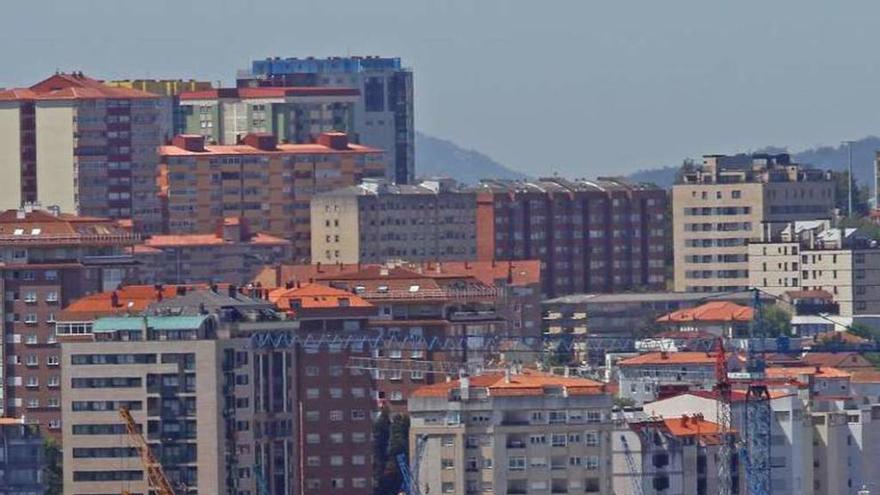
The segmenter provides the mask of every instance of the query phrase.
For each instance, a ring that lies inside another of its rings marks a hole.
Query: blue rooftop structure
[[[256,60],[252,62],[252,74],[257,75],[288,74],[322,74],[326,73],[339,74],[349,74],[379,70],[401,70],[401,62],[399,57],[377,57],[358,57],[298,58],[294,57],[286,58],[269,58],[262,60]]]
[[[210,316],[204,315],[197,316],[150,316],[146,317],[146,324],[148,328],[155,330],[192,330],[200,328],[204,322]],[[144,323],[144,317],[107,317],[97,319],[94,324],[93,333],[104,333],[120,331],[135,331],[142,330]]]

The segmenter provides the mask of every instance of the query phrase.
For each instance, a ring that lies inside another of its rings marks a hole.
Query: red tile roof
[[[697,352],[651,352],[625,359],[618,362],[619,366],[663,365],[713,365],[717,362],[715,353]]]
[[[766,370],[766,376],[771,379],[780,378],[796,379],[802,375],[815,376],[819,378],[838,379],[851,378],[851,373],[836,368],[824,366],[807,366],[805,367],[768,367]]]
[[[158,99],[157,95],[139,90],[127,88],[108,86],[99,81],[80,74],[65,74],[61,73],[52,76],[27,88],[17,88],[0,91],[0,101],[23,100],[65,100],[88,99]]]
[[[564,387],[569,395],[597,395],[605,393],[602,383],[596,381],[578,377],[566,377],[529,370],[525,370],[522,374],[512,374],[508,383],[503,374],[488,374],[469,377],[469,388],[487,388],[491,397],[512,396],[538,396],[543,395],[548,387]],[[455,380],[425,386],[417,389],[412,393],[412,397],[447,397],[452,389],[460,388],[461,380]]]
[[[144,245],[148,248],[184,247],[187,246],[211,246],[233,244],[233,242],[228,241],[214,234],[181,234],[177,235],[155,235],[144,241]],[[284,239],[261,233],[256,233],[248,240],[243,242],[254,245],[287,245],[291,242]]]
[[[873,368],[873,364],[858,353],[854,352],[829,353],[819,352],[808,352],[801,359],[807,366],[824,366],[842,368]]]
[[[717,423],[711,422],[704,419],[698,415],[691,417],[685,415],[679,418],[667,418],[663,419],[664,425],[673,436],[684,437],[711,435],[717,435],[723,432]]]
[[[858,336],[847,331],[837,331],[834,330],[818,334],[813,337],[816,342],[825,343],[833,343],[837,342],[847,344],[866,344],[871,342],[869,340]]]
[[[291,301],[297,301],[302,309],[319,309],[348,307],[369,308],[374,306],[362,298],[349,292],[319,284],[308,284],[303,286],[289,289],[283,288],[278,288],[269,292],[269,301],[276,305],[280,310],[292,310]],[[343,304],[343,300],[348,302]]]
[[[172,145],[160,146],[159,153],[160,157],[238,155],[280,155],[278,156],[297,154],[370,154],[383,153],[380,149],[357,144],[349,143],[346,149],[336,149],[316,143],[308,143],[304,144],[278,144],[274,150],[265,150],[243,144],[233,145],[212,145],[206,144],[203,151],[192,151]]]
[[[851,372],[851,383],[869,383],[880,384],[880,371],[876,370],[859,370]]]
[[[689,308],[676,311],[660,317],[657,321],[663,323],[700,322],[747,322],[752,320],[753,314],[752,308],[725,301],[713,301],[694,308]]]
[[[137,313],[146,310],[149,305],[158,301],[160,291],[153,285],[131,285],[122,287],[115,291],[103,292],[85,296],[74,301],[63,310],[59,318],[60,321],[91,321],[102,316],[122,315],[131,312]],[[161,289],[162,299],[176,298],[178,285],[163,285]],[[209,289],[209,284],[193,284],[191,285],[181,285],[189,290],[198,289]],[[114,293],[116,297],[116,306],[113,305]]]
[[[209,90],[185,92],[179,94],[181,101],[194,100],[211,100],[223,98],[239,99],[251,99],[314,96],[318,97],[325,96],[360,96],[360,91],[356,88],[334,87],[259,87],[257,88],[221,88]]]

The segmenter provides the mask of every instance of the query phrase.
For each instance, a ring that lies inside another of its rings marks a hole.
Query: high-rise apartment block
[[[631,184],[615,179],[567,181],[556,177],[526,182],[502,181],[484,181],[477,189],[477,253],[480,260],[507,260],[538,259],[542,261],[543,292],[548,298],[575,293],[665,289],[666,237],[665,215],[667,198],[665,190],[652,186]]]
[[[161,144],[162,106],[159,96],[138,90],[112,87],[78,73],[54,75],[28,88],[0,91],[0,188],[0,208],[17,208],[26,203],[38,202],[46,207],[57,206],[63,211],[82,215],[133,219],[136,229],[146,233],[158,232],[161,222],[155,176],[158,163],[157,146]]]
[[[182,133],[204,135],[211,144],[236,145],[248,133],[273,133],[280,143],[305,144],[316,142],[322,132],[343,132],[355,135],[355,106],[360,94],[356,88],[288,87],[271,87],[249,88],[245,87],[212,89],[182,93],[179,97],[184,129]]]
[[[189,234],[155,235],[133,248],[133,256],[139,265],[138,282],[156,284],[228,283],[239,285],[248,283],[266,264],[285,263],[291,259],[291,241],[261,233],[251,233],[246,220],[235,218],[223,219],[214,234]]]
[[[359,334],[375,308],[355,295],[321,286],[308,287],[289,295],[298,305],[282,312],[263,299],[249,297],[233,286],[204,289],[181,286],[153,288],[154,299],[144,311],[140,298],[130,305],[124,301],[142,291],[125,289],[88,298],[64,316],[73,320],[60,322],[62,343],[65,493],[148,493],[149,487],[140,457],[117,410],[127,408],[178,493],[232,495],[244,493],[293,494],[371,493],[372,449],[370,442],[372,401],[370,374],[346,367],[350,349],[308,340],[307,335]]]
[[[384,172],[384,154],[379,150],[349,143],[347,135],[339,133],[322,133],[315,144],[279,144],[273,134],[248,134],[240,145],[206,145],[204,137],[199,135],[176,136],[172,145],[161,147],[160,181],[167,222],[167,233],[206,233],[214,231],[219,221],[227,217],[244,218],[254,230],[287,239],[293,242],[294,261],[307,262],[310,256],[310,202],[314,194],[356,184],[363,178],[381,176]]]
[[[427,261],[468,260],[476,258],[476,195],[472,192],[463,192],[452,180],[426,180],[416,185],[397,185],[381,181],[365,181],[358,185],[316,195],[311,202],[312,234],[312,262],[333,263],[383,263],[390,260],[401,259],[413,262]]]
[[[454,494],[484,493],[505,494],[560,493],[612,494],[611,434],[611,397],[598,382],[586,379],[526,372],[521,374],[479,375],[423,387],[414,392],[408,403],[411,422],[409,451],[420,456],[420,462],[413,474],[422,492]]]
[[[749,275],[748,242],[760,240],[763,224],[831,217],[834,207],[834,185],[829,172],[792,163],[788,154],[773,155],[758,154],[732,156],[706,155],[701,165],[685,167],[673,188],[674,286],[676,291],[706,292],[748,289]]]
[[[160,134],[162,144],[166,144],[173,136],[186,133],[184,107],[180,105],[180,94],[186,92],[213,90],[212,82],[204,81],[176,79],[130,79],[128,80],[117,80],[104,82],[109,86],[132,89],[154,94],[160,96],[161,117],[162,123]]]
[[[361,93],[355,106],[354,131],[360,143],[385,150],[389,157],[386,178],[400,184],[408,183],[415,178],[414,161],[413,72],[403,66],[400,59],[373,56],[363,57],[352,57],[306,58],[271,58],[253,61],[250,70],[239,74],[238,87],[270,86],[293,87],[356,88]]]
[[[5,298],[2,306],[3,328],[0,350],[0,414],[23,416],[30,422],[40,423],[46,435],[55,436],[60,435],[61,391],[60,351],[56,341],[55,322],[62,308],[73,300],[91,292],[111,290],[133,276],[135,264],[128,250],[139,241],[139,237],[119,228],[113,221],[23,209],[0,212],[0,289]]]
[[[748,247],[749,271],[749,285],[780,297],[787,292],[801,290],[821,290],[827,292],[838,306],[839,314],[843,316],[874,314],[880,301],[880,289],[875,282],[880,275],[880,251],[875,240],[854,228],[833,228],[828,220],[788,222],[778,233],[768,225],[763,231],[763,241],[751,243]]]

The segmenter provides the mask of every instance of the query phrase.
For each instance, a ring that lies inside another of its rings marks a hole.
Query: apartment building
[[[648,292],[613,294],[576,294],[542,301],[544,330],[551,333],[596,334],[630,337],[636,335],[640,330],[657,328],[656,320],[658,316],[680,310],[697,307],[708,301],[723,301],[746,305],[750,304],[755,296],[750,292],[743,292],[698,294],[683,292]],[[763,303],[770,303],[768,296],[762,296]]]
[[[825,291],[831,295],[833,301],[837,306],[839,315],[847,317],[858,315],[876,314],[876,308],[880,301],[880,288],[872,282],[880,275],[880,249],[876,241],[855,228],[833,228],[829,220],[814,220],[793,222],[785,225],[780,231],[774,233],[770,228],[765,229],[762,239],[748,247],[750,285],[779,296],[793,290]]]
[[[270,58],[253,61],[249,70],[239,71],[237,83],[239,87],[315,87],[338,90],[354,88],[359,92],[354,109],[354,132],[362,144],[384,150],[388,155],[386,179],[401,184],[409,183],[415,178],[413,72],[403,66],[399,58],[371,56],[350,56],[322,58],[308,57]]]
[[[810,493],[813,475],[813,432],[809,420],[809,410],[806,389],[799,386],[775,386],[770,390],[771,398],[770,403],[772,414],[770,429],[770,449],[771,455],[770,478],[772,493],[780,495]],[[645,414],[655,417],[669,418],[685,414],[715,420],[718,416],[719,399],[716,392],[693,391],[645,404],[643,408]],[[730,412],[732,430],[738,432],[746,431],[746,393],[741,390],[734,390],[731,397]],[[745,492],[744,473],[744,460],[740,458],[739,469],[731,469],[739,489],[739,493]]]
[[[680,352],[662,352],[651,352],[623,359],[617,362],[617,378],[619,385],[619,396],[633,401],[637,404],[655,401],[660,398],[691,390],[711,391],[716,382],[716,357],[715,353],[690,351]],[[732,371],[742,368],[742,363],[737,355],[731,353],[728,357],[728,369]]]
[[[112,87],[132,89],[154,94],[160,96],[161,114],[163,125],[160,134],[163,144],[169,142],[172,137],[186,132],[186,125],[185,114],[180,103],[180,94],[186,92],[213,90],[213,84],[209,81],[174,79],[129,79],[108,81],[104,83]]]
[[[667,197],[664,190],[653,186],[632,184],[616,179],[606,179],[570,181],[558,178],[548,178],[535,181],[485,181],[474,189],[477,195],[477,255],[480,260],[506,260],[539,259],[542,263],[543,291],[546,298],[588,292],[614,292],[665,289],[666,235],[665,217]]]
[[[138,290],[122,290],[93,298],[66,314],[71,320],[60,323],[64,366],[64,395],[65,493],[147,492],[141,461],[119,417],[118,408],[127,406],[179,493],[239,494],[243,492],[281,494],[370,493],[372,457],[370,412],[373,406],[369,374],[345,368],[350,351],[306,339],[308,334],[363,332],[363,322],[371,313],[369,304],[348,293],[343,296],[331,290],[295,294],[300,312],[276,311],[272,303],[247,296],[234,286],[207,290],[181,286],[154,289],[154,300],[140,314],[127,307],[122,314],[117,307]]]
[[[148,284],[187,284],[203,282],[224,283],[240,285],[248,283],[265,264],[285,263],[292,258],[290,241],[266,234],[251,232],[246,219],[228,218],[222,221],[214,234],[154,235],[132,249],[133,257],[139,264],[138,281]]]
[[[272,87],[250,88],[245,87],[209,89],[183,92],[178,96],[183,127],[182,134],[202,135],[212,144],[237,145],[244,135],[256,133],[272,133],[280,143],[299,144],[315,143],[322,132],[343,132],[357,138],[355,123],[355,107],[360,95],[356,88],[287,87]]]
[[[138,236],[121,229],[113,221],[24,208],[0,213],[0,285],[4,295],[2,345],[0,351],[0,411],[6,416],[25,417],[29,423],[38,423],[46,436],[57,437],[60,433],[60,372],[59,349],[55,336],[56,317],[64,306],[74,299],[91,292],[109,290],[134,276],[135,264],[127,250],[140,240]]]
[[[386,264],[386,268],[397,266],[428,277],[476,279],[486,285],[496,288],[495,310],[498,316],[507,322],[507,332],[524,338],[540,336],[541,309],[540,304],[541,282],[541,269],[539,260],[525,260],[504,262],[486,261],[399,263]],[[353,272],[368,268],[382,268],[377,265],[353,264],[325,264],[317,263],[308,265],[283,265],[267,266],[253,279],[253,283],[266,288],[271,288],[308,283],[329,275]],[[527,361],[526,356],[521,356],[522,361]]]
[[[600,383],[585,379],[526,372],[521,374],[484,374],[426,386],[415,391],[408,403],[410,418],[410,450],[420,461],[413,468],[413,476],[422,493],[442,493],[462,495],[479,492],[503,494],[560,493],[612,494],[611,437],[611,397]]]
[[[748,243],[761,240],[761,231],[765,222],[783,222],[831,217],[834,207],[834,185],[829,172],[793,163],[787,154],[773,155],[757,154],[753,155],[704,155],[702,165],[684,167],[672,193],[673,209],[674,291],[704,292],[742,290],[749,286]]]
[[[876,460],[880,454],[880,425],[876,424],[880,416],[880,405],[874,404],[865,405],[857,404],[850,398],[815,402],[809,415],[813,431],[813,472],[812,495],[857,494],[862,489],[869,488],[872,493],[880,483],[880,474],[876,468]]]
[[[699,414],[690,415],[679,412],[677,416],[661,418],[635,417],[622,419],[622,424],[613,434],[613,481],[614,493],[661,493],[671,495],[705,495],[719,493],[718,465],[718,452],[723,441],[733,442],[734,433],[723,434],[717,424],[707,420]],[[744,493],[744,483],[740,483],[740,472],[733,477],[732,494]],[[739,464],[735,457],[731,462],[731,468],[735,469]]]
[[[161,215],[157,195],[155,176],[158,159],[156,148],[161,142],[161,102],[159,96],[138,90],[112,87],[78,73],[66,74],[58,73],[28,88],[0,90],[0,171],[4,179],[0,185],[0,208],[18,208],[27,203],[39,203],[47,207],[57,205],[62,211],[91,216],[133,219],[136,229],[146,233],[158,232],[161,226]]]
[[[451,179],[425,180],[416,185],[397,185],[381,180],[369,180],[353,186],[315,195],[311,202],[312,232],[312,262],[333,263],[383,263],[390,260],[405,260],[410,262],[464,260],[476,259],[476,196],[471,192],[463,192]]]
[[[253,230],[292,240],[293,259],[298,262],[308,262],[310,255],[310,201],[314,194],[356,184],[364,178],[379,176],[384,172],[383,153],[375,149],[349,143],[348,135],[337,133],[322,133],[315,144],[279,144],[272,134],[248,134],[240,145],[206,145],[203,136],[185,135],[174,138],[172,145],[161,147],[160,185],[167,216],[166,232],[176,234],[204,233],[213,232],[218,222],[227,217],[245,218]]]
[[[41,436],[39,426],[27,423],[24,418],[0,417],[0,495],[41,495],[45,492],[43,443],[45,439]]]

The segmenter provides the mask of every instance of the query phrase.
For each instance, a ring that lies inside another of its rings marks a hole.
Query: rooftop
[[[133,234],[117,225],[114,220],[53,212],[30,208],[16,210],[12,209],[0,212],[0,244],[15,244],[64,243],[83,244],[94,243],[103,244],[108,243],[133,244],[138,240],[138,236]]]
[[[509,378],[502,374],[486,374],[467,378],[469,388],[486,388],[490,397],[531,396],[540,396],[545,394],[548,388],[563,388],[568,395],[599,395],[605,393],[602,383],[589,379],[577,377],[567,377],[528,370],[524,370],[522,374],[511,374]],[[462,387],[462,380],[447,381],[418,388],[412,393],[411,397],[437,397],[444,398],[448,397],[451,391]]]
[[[269,292],[269,301],[275,304],[278,309],[283,310],[312,309],[332,309],[349,307],[362,308],[370,308],[375,307],[362,298],[350,292],[318,284],[307,284],[299,287],[287,288],[278,288]]]
[[[268,155],[315,154],[369,154],[384,153],[380,149],[357,144],[349,143],[345,149],[337,149],[317,143],[309,143],[305,144],[277,144],[274,149],[262,149],[244,144],[232,145],[216,145],[204,144],[204,151],[195,151],[172,145],[159,146],[159,155],[163,157],[212,156],[223,155]]]
[[[68,100],[91,99],[154,99],[159,97],[154,94],[134,89],[110,86],[84,75],[80,72],[73,73],[58,73],[28,88],[17,88],[5,90],[0,90],[0,101],[27,100]]]
[[[573,294],[543,301],[544,304],[606,304],[640,302],[675,302],[723,300],[750,300],[754,297],[751,291],[743,291],[739,292],[656,292],[634,293],[602,294]]]
[[[348,87],[244,87],[240,88],[219,88],[207,90],[180,92],[180,101],[227,99],[281,99],[289,97],[311,97],[344,96],[356,97],[360,95],[360,91],[356,88]]]
[[[701,305],[697,307],[678,310],[658,318],[656,322],[663,323],[704,322],[748,322],[752,320],[753,316],[753,312],[752,308],[726,301],[713,301]]]
[[[818,378],[841,379],[852,377],[850,373],[836,368],[824,366],[807,366],[803,367],[768,367],[766,370],[766,376],[771,379],[779,378],[790,379],[796,379],[803,375],[813,376]]]
[[[139,246],[135,246],[135,252],[150,252],[141,249],[141,247],[157,249],[175,247],[198,246],[214,246],[239,244],[264,245],[289,245],[291,242],[285,239],[262,233],[257,233],[252,235],[249,239],[238,242],[225,239],[221,236],[214,234],[188,234],[166,235],[155,235],[145,240],[143,244]]]
[[[617,365],[623,367],[631,366],[652,365],[715,365],[717,356],[713,353],[686,351],[688,352],[656,352],[646,353],[619,361]]]
[[[534,193],[541,194],[586,192],[643,191],[664,191],[662,189],[650,184],[638,183],[632,183],[622,178],[602,177],[594,179],[580,179],[570,180],[557,177],[548,177],[535,180],[506,180],[498,179],[484,180],[478,185],[469,189],[478,192],[505,193]]]

